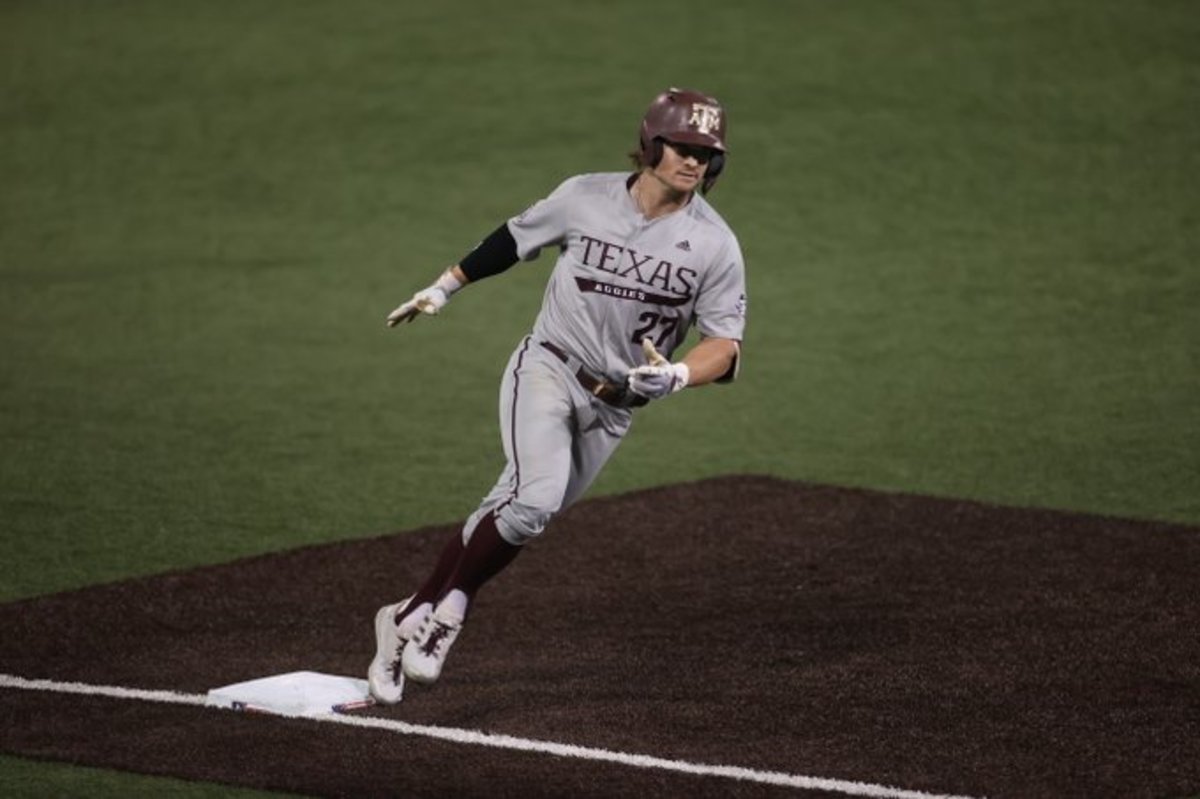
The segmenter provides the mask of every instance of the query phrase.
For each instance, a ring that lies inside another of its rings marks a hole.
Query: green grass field
[[[750,320],[742,381],[732,387],[690,392],[647,410],[594,490],[600,494],[736,471],[1200,524],[1200,136],[1194,105],[1200,82],[1200,11],[1186,0],[1042,2],[694,2],[658,20],[644,3],[270,3],[258,0],[187,5],[140,2],[5,3],[0,9],[0,509],[4,538],[0,601],[327,540],[368,535],[464,517],[502,465],[495,416],[498,376],[510,349],[532,323],[551,262],[549,256],[461,294],[440,318],[388,332],[383,316],[500,222],[575,172],[623,169],[645,104],[668,84],[694,86],[722,97],[730,111],[732,159],[712,199],[738,233],[749,264]],[[0,792],[14,796],[52,772],[0,758]],[[90,779],[56,769],[64,794],[98,795]]]

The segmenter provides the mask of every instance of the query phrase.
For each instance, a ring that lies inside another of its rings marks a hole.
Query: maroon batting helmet
[[[712,187],[725,164],[727,123],[725,111],[715,98],[693,90],[671,88],[655,98],[643,118],[640,129],[641,162],[652,167],[661,161],[663,141],[702,146],[716,151],[709,163],[701,189],[704,194]]]

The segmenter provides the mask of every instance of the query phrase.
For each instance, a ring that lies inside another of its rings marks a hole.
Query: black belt
[[[639,395],[629,390],[626,385],[595,377],[582,367],[575,372],[576,379],[585,390],[602,401],[611,406],[619,408],[629,408],[642,407],[649,402],[648,398]],[[549,342],[541,341],[540,345],[564,363],[569,365],[571,358],[567,353],[557,346]]]

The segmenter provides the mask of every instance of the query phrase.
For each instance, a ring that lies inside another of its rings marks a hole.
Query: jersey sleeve
[[[507,221],[508,228],[517,246],[518,258],[527,261],[537,258],[542,247],[554,244],[563,244],[570,229],[570,211],[578,177],[565,180],[549,196],[536,202],[519,215]]]
[[[724,338],[741,341],[744,334],[747,301],[743,257],[736,239],[732,237],[711,266],[699,288],[695,309],[697,327],[703,336]]]

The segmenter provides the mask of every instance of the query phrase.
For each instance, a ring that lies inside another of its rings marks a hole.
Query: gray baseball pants
[[[464,541],[468,540],[479,518],[488,513],[495,513],[500,536],[510,544],[521,545],[539,535],[553,516],[579,499],[596,477],[631,426],[632,411],[609,406],[586,391],[567,366],[530,336],[525,338],[511,356],[501,382],[499,402],[501,437],[507,464],[494,487],[464,525]]]

